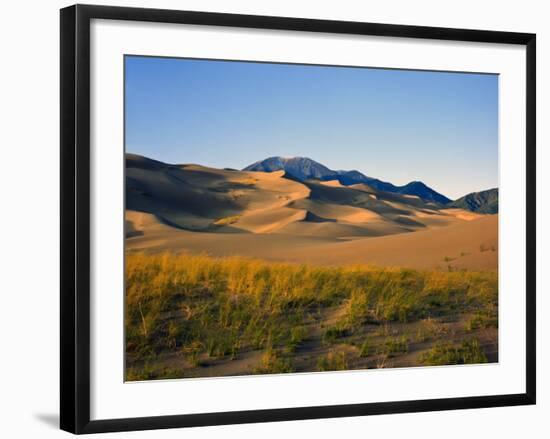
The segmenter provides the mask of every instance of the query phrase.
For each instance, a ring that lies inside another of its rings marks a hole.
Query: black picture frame
[[[278,421],[411,412],[417,412],[535,404],[536,398],[535,266],[536,262],[535,210],[536,82],[536,34],[352,22],[167,10],[101,6],[77,5],[61,9],[60,17],[61,152],[60,156],[61,174],[61,275],[60,428],[75,434]],[[120,419],[90,420],[90,122],[90,23],[91,19],[122,20],[316,32],[477,42],[512,44],[526,46],[526,161],[527,165],[526,218],[526,274],[526,392],[517,394],[406,401],[212,413],[188,414]]]

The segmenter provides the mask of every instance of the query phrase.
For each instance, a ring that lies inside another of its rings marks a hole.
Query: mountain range
[[[427,201],[432,201],[441,204],[448,204],[451,200],[419,181],[414,181],[402,186],[397,186],[366,175],[356,170],[347,171],[345,170],[332,170],[325,166],[309,158],[303,157],[294,157],[290,158],[276,157],[271,157],[264,160],[251,164],[243,169],[245,171],[258,171],[271,172],[280,170],[284,170],[287,174],[301,181],[309,179],[316,179],[324,181],[337,180],[343,185],[348,186],[363,183],[368,185],[374,189],[383,191],[408,195],[415,195]]]
[[[365,184],[376,190],[381,191],[406,195],[417,196],[424,200],[451,207],[458,207],[481,213],[498,213],[498,190],[496,189],[468,194],[454,201],[431,188],[421,181],[413,181],[401,187],[366,175],[356,170],[333,170],[307,157],[293,157],[289,158],[279,157],[271,157],[252,164],[244,168],[243,171],[253,171],[272,172],[282,170],[289,176],[301,181],[312,179],[324,181],[336,180],[344,186],[350,186],[356,184]]]
[[[495,188],[479,192],[474,192],[460,198],[447,205],[447,206],[465,209],[475,212],[489,214],[494,214],[498,213],[498,188]]]

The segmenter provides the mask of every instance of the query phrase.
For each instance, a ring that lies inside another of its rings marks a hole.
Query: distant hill
[[[270,172],[283,170],[292,177],[302,181],[310,179],[315,179],[327,181],[336,180],[345,186],[349,186],[362,183],[380,191],[417,196],[423,200],[435,202],[443,205],[451,202],[450,199],[432,189],[420,181],[414,181],[402,186],[397,186],[392,184],[375,178],[369,177],[356,170],[347,171],[343,170],[335,171],[309,158],[303,157],[284,158],[282,157],[271,157],[257,162],[256,162],[244,168],[243,171],[253,171]]]
[[[449,204],[448,207],[456,207],[479,213],[492,214],[498,213],[498,188],[496,188],[478,192],[473,192],[462,197]]]

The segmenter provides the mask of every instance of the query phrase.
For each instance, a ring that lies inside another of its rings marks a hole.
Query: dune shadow
[[[143,236],[144,234],[144,232],[139,230],[136,230],[132,231],[127,231],[125,234],[125,238],[130,238],[134,237]]]
[[[177,181],[189,184],[193,181],[199,179],[206,179],[211,182],[225,181],[226,177],[207,170],[194,169],[190,169],[193,165],[175,165],[169,166],[165,169],[165,174],[170,177]]]
[[[214,226],[210,227],[207,229],[203,230],[203,232],[213,233],[228,234],[251,234],[252,232],[248,230],[243,229],[232,226],[224,225],[226,226]]]
[[[191,227],[187,228],[170,220],[165,217],[162,217],[158,215],[155,215],[159,222],[165,225],[184,231],[188,231],[198,233],[214,233],[237,234],[247,234],[252,233],[247,230],[241,229],[230,225],[226,225],[220,226],[212,225],[202,229],[196,229]]]
[[[248,183],[234,182],[224,181],[219,183],[215,186],[209,188],[210,191],[214,192],[225,193],[229,193],[235,190],[244,190],[252,188],[255,184],[252,182]]]
[[[400,224],[407,226],[420,227],[425,229],[426,225],[420,222],[414,220],[410,218],[402,216],[398,216],[398,217],[394,219],[394,221]]]
[[[317,215],[312,212],[308,210],[303,220],[303,221],[308,222],[320,223],[327,222],[336,222],[336,219],[331,218],[327,218]]]

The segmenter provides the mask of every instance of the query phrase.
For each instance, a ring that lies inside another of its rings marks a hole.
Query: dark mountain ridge
[[[278,157],[271,157],[250,165],[243,169],[245,171],[256,171],[271,172],[281,170],[285,170],[285,172],[300,180],[305,180],[313,178],[320,180],[330,176],[335,176],[339,174],[335,171],[331,170],[325,166],[307,157],[294,157],[290,158]]]
[[[448,207],[455,207],[469,210],[475,212],[489,214],[493,214],[498,213],[498,188],[494,188],[488,190],[470,193],[448,204]]]
[[[307,157],[295,157],[291,158],[275,157],[269,158],[256,162],[244,168],[243,171],[256,171],[271,172],[280,170],[284,170],[289,175],[299,180],[315,179],[327,181],[334,180],[338,180],[342,185],[349,186],[355,184],[363,183],[368,185],[377,190],[388,192],[417,196],[422,199],[444,205],[448,204],[452,200],[432,189],[422,182],[418,181],[414,181],[402,186],[397,186],[372,177],[367,176],[356,170],[347,171],[343,170],[335,171]]]

